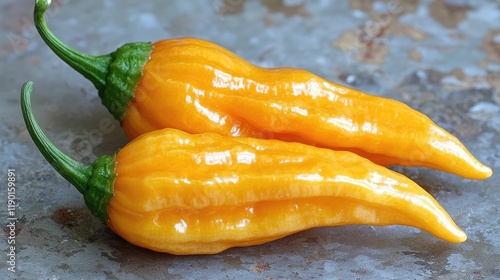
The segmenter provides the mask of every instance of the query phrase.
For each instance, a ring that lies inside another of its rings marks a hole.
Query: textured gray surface
[[[500,279],[500,181],[497,175],[484,181],[468,181],[455,176],[419,168],[396,168],[432,193],[470,237],[467,242],[457,245],[448,244],[418,230],[400,226],[381,227],[353,226],[313,229],[261,246],[231,249],[214,256],[175,256],[152,252],[132,246],[115,235],[89,214],[79,193],[63,179],[46,163],[29,138],[22,121],[19,105],[19,89],[25,80],[35,81],[33,103],[36,117],[44,130],[57,146],[78,160],[90,162],[99,155],[112,152],[127,142],[117,122],[108,130],[99,127],[111,117],[101,105],[93,86],[68,67],[49,50],[36,33],[32,24],[33,0],[5,0],[0,5],[0,87],[3,98],[0,106],[1,210],[2,223],[7,226],[7,168],[14,168],[16,176],[16,273],[9,272],[7,261],[9,228],[4,227],[1,243],[0,272],[12,279],[154,279],[194,279],[236,278],[247,279],[321,278],[353,279],[357,278],[424,279]],[[478,158],[493,168],[496,175],[500,172],[500,7],[497,0],[483,1],[451,0],[393,1],[358,0],[344,1],[215,0],[199,1],[80,1],[60,0],[48,16],[49,27],[66,43],[90,54],[106,54],[126,42],[186,36],[200,37],[218,43],[260,66],[287,66],[304,68],[333,81],[351,85],[359,89],[400,100],[423,112],[461,139]]]

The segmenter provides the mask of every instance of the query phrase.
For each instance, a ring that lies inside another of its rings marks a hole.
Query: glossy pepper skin
[[[165,129],[147,133],[133,140],[114,155],[102,157],[88,167],[74,161],[52,145],[35,121],[30,102],[32,83],[26,83],[21,92],[22,109],[28,131],[38,148],[55,169],[82,193],[91,212],[108,225],[116,233],[131,243],[148,249],[175,254],[214,254],[231,247],[257,245],[314,227],[353,224],[386,225],[397,224],[420,228],[444,240],[456,243],[466,241],[466,236],[433,197],[408,178],[350,152],[329,150],[303,144],[272,140],[227,137],[209,133],[193,135],[173,129]]]
[[[61,43],[49,30],[43,17],[50,1],[38,0],[35,9],[35,24],[46,43],[66,62],[94,83],[104,104],[117,120],[121,121],[125,133],[132,139],[144,133],[164,128],[173,128],[192,133],[211,132],[229,136],[267,138],[298,142],[336,150],[351,151],[382,165],[424,166],[456,174],[469,179],[484,179],[491,176],[492,170],[477,160],[458,139],[437,125],[425,115],[398,101],[370,95],[323,79],[309,72],[297,69],[285,68],[267,69],[255,66],[218,45],[200,39],[186,38],[165,40],[154,43],[135,43],[126,45],[109,55],[93,57],[78,52]]]

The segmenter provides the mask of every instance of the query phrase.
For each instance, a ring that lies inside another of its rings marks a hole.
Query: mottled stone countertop
[[[468,0],[360,0],[340,1],[268,0],[144,1],[122,0],[56,1],[47,18],[52,31],[68,44],[84,52],[96,55],[110,52],[127,42],[189,36],[204,38],[224,46],[255,64],[266,67],[283,66],[303,68],[335,82],[342,83],[373,94],[398,99],[423,112],[459,138],[481,160],[493,168],[496,175],[485,181],[472,181],[424,168],[395,168],[430,191],[468,235],[468,241],[458,245],[445,243],[420,230],[401,226],[378,227],[350,226],[311,229],[261,246],[231,249],[214,256],[176,256],[157,253],[135,247],[115,235],[89,213],[80,194],[47,164],[30,139],[21,117],[19,102],[19,89],[25,80],[34,80],[33,108],[38,121],[51,140],[61,149],[73,157],[87,163],[124,145],[126,138],[116,121],[104,131],[99,126],[113,119],[102,105],[93,86],[54,55],[37,34],[32,23],[33,0],[4,0],[0,5],[0,86],[2,98],[0,105],[1,165],[0,212],[4,229],[1,243],[0,271],[10,279],[319,279],[500,279],[500,149],[500,2],[495,0],[472,1]],[[16,273],[8,272],[8,243],[7,180],[9,168],[15,169],[16,183],[15,233]]]

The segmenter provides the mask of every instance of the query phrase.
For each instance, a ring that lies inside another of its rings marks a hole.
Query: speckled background
[[[395,168],[417,182],[434,195],[469,236],[468,242],[457,245],[445,243],[420,230],[401,226],[380,227],[352,226],[313,229],[261,246],[231,249],[214,256],[175,256],[153,252],[132,246],[115,235],[88,212],[80,194],[45,162],[28,136],[20,113],[19,90],[24,81],[31,80],[35,83],[33,105],[36,117],[49,138],[60,148],[73,157],[87,163],[122,146],[127,140],[116,122],[110,127],[103,125],[113,119],[102,106],[93,86],[54,55],[37,34],[32,23],[33,0],[3,0],[0,5],[0,86],[2,97],[0,108],[1,217],[4,230],[1,241],[0,274],[12,279],[287,279],[295,278],[324,279],[500,279],[500,181],[497,175],[485,181],[468,181],[455,176],[421,168]],[[325,78],[375,94],[398,99],[427,114],[436,122],[460,138],[478,158],[500,173],[500,3],[496,1],[449,0],[393,1],[362,0],[338,1],[269,0],[143,1],[123,0],[86,1],[56,0],[47,16],[49,25],[57,36],[70,45],[89,54],[104,54],[129,41],[154,41],[165,38],[188,36],[200,37],[218,43],[261,67],[288,66],[307,69]],[[16,273],[8,271],[7,168],[16,169]]]

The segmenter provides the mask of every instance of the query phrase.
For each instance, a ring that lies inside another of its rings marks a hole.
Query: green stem
[[[54,52],[57,55],[69,65],[93,83],[96,88],[101,92],[106,86],[106,78],[108,74],[108,69],[113,59],[111,55],[93,56],[88,55],[71,48],[60,41],[49,29],[43,16],[50,5],[51,0],[36,0],[34,14],[34,22],[38,31],[45,42]]]
[[[78,191],[84,195],[85,202],[91,212],[103,222],[107,222],[107,211],[110,200],[113,195],[113,188],[114,180],[116,176],[115,171],[116,164],[114,155],[110,156],[102,156],[89,166],[87,166],[69,157],[52,144],[43,132],[36,121],[32,111],[31,100],[31,95],[33,87],[33,82],[26,82],[23,86],[21,92],[21,105],[23,117],[28,131],[33,141],[44,157],[53,167],[57,172],[78,189]]]
[[[47,45],[63,60],[69,65],[93,83],[98,91],[103,104],[114,117],[114,118],[121,122],[127,110],[128,106],[135,96],[134,92],[142,76],[142,72],[145,65],[149,60],[154,47],[148,42],[143,42],[129,43],[124,45],[108,55],[98,56],[91,56],[77,51],[62,43],[49,29],[45,21],[44,14],[50,6],[50,0],[36,0],[34,12],[34,20],[36,28]]]
[[[87,184],[92,174],[90,168],[71,158],[62,152],[50,142],[37,123],[32,112],[31,99],[31,94],[33,87],[33,82],[27,82],[22,86],[21,97],[21,102],[23,117],[28,131],[35,144],[38,148],[44,157],[53,167],[57,172],[78,189],[79,192],[83,194],[87,191]]]

